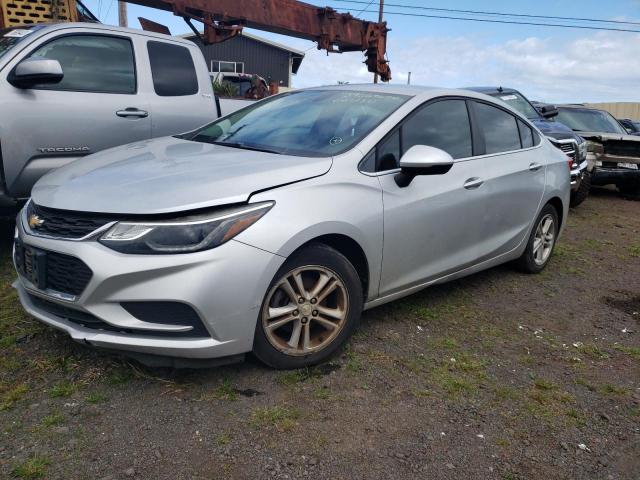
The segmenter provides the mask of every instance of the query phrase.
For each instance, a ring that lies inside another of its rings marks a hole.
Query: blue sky
[[[412,71],[412,83],[451,86],[499,84],[518,88],[530,97],[553,102],[606,101],[640,101],[640,34],[518,25],[507,25],[388,15],[386,19],[390,27],[388,51],[395,82],[406,82],[407,72]],[[387,0],[387,2],[409,5],[541,15],[599,18],[640,22],[640,0],[579,1],[559,0],[481,2],[465,0],[432,1],[404,0]],[[311,42],[262,32],[252,31],[257,34],[308,52],[293,85],[304,86],[335,83],[339,81],[366,82],[372,78],[361,65],[362,56],[357,53],[328,56],[315,50]],[[137,17],[143,16],[169,26],[173,34],[187,33],[189,29],[183,21],[169,13],[129,4],[129,26],[138,27]],[[117,24],[117,0],[84,0],[88,7],[105,23]],[[333,1],[306,0],[310,3],[358,12],[365,6]],[[360,17],[368,19],[377,19],[377,0]],[[387,6],[387,12],[402,11],[399,7]]]

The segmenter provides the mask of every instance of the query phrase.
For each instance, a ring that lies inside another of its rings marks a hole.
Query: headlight
[[[123,253],[134,254],[169,254],[190,253],[214,248],[226,242],[240,233],[257,221],[271,209],[275,202],[266,202],[257,204],[248,205],[217,211],[214,215],[185,217],[178,220],[172,220],[152,222],[118,222],[99,239],[100,243],[112,249]]]
[[[583,142],[579,144],[578,148],[579,152],[579,160],[582,161],[587,158],[587,149],[588,149],[587,145],[587,141],[583,141]]]

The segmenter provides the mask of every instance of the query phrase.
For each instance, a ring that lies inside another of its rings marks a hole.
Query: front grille
[[[611,140],[604,142],[604,153],[611,155],[633,157],[640,157],[640,142],[632,141],[620,141]]]
[[[560,141],[556,140],[551,142],[562,151],[575,161],[577,158],[577,144],[574,140],[568,141]]]
[[[37,217],[37,221],[30,225],[30,229],[33,234],[37,235],[68,239],[79,239],[85,237],[99,228],[115,220],[112,216],[102,214],[82,213],[47,208],[37,205],[32,201],[28,203],[27,212],[27,219]]]
[[[107,331],[132,335],[138,335],[164,337],[193,338],[211,337],[208,333],[194,332],[196,331],[180,332],[154,331],[125,328],[110,324],[87,312],[68,307],[42,298],[34,295],[28,294],[30,300],[36,308],[85,328],[102,331]]]
[[[14,260],[17,270],[34,285],[41,290],[51,290],[63,294],[78,296],[84,291],[92,276],[92,271],[84,262],[73,256],[35,248],[24,244],[17,238],[14,245]]]
[[[48,251],[46,255],[46,288],[54,291],[78,296],[82,293],[92,277],[92,272],[88,266],[78,258],[63,254]]]

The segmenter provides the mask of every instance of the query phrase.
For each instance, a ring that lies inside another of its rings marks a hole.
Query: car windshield
[[[561,122],[575,131],[594,132],[621,134],[627,133],[623,128],[609,113],[599,110],[564,108],[559,108],[559,113],[557,117],[557,121]]]
[[[0,29],[0,58],[12,47],[28,35],[34,31],[29,27],[24,27],[20,28],[16,28]]]
[[[410,96],[375,92],[340,90],[305,90],[278,95],[235,112],[184,137],[189,140],[282,154],[319,157],[336,155],[346,151],[358,143],[392,113],[411,97]]]
[[[511,93],[503,93],[492,95],[497,98],[498,98],[529,119],[536,119],[540,118],[540,115],[534,107],[520,94],[516,92]]]

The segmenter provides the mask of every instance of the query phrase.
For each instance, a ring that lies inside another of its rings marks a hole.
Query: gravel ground
[[[522,275],[505,266],[437,287],[365,313],[359,333],[333,362],[314,369],[291,372],[273,372],[250,359],[243,364],[206,370],[149,369],[124,358],[87,349],[24,314],[10,285],[14,276],[10,263],[11,225],[2,225],[0,258],[0,477],[66,479],[217,479],[221,478],[330,479],[639,479],[640,470],[640,202],[627,201],[603,189],[570,214],[567,229],[547,270],[538,276]]]

